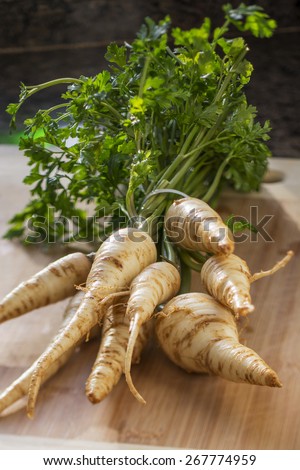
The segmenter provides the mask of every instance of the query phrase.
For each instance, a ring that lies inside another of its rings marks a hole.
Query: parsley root
[[[18,286],[4,298],[0,304],[0,323],[22,315],[28,312],[46,305],[55,303],[76,293],[76,285],[84,283],[92,265],[93,258],[82,253],[73,253],[55,261],[29,279]]]
[[[185,198],[174,201],[165,214],[165,227],[168,238],[175,244],[188,250],[193,250],[202,251],[210,253],[218,253],[228,255],[234,251],[234,244],[229,229],[223,222],[219,214],[212,209],[209,205],[199,199],[193,198]]]
[[[119,381],[124,370],[124,364],[125,356],[129,335],[129,318],[125,315],[126,309],[126,303],[118,303],[115,305],[110,306],[104,317],[100,347],[98,354],[91,373],[86,383],[86,394],[89,400],[93,403],[97,403],[101,401],[110,393],[113,388]],[[134,346],[132,361],[134,363],[138,363],[143,349],[149,338],[151,331],[151,323],[149,322],[141,327]]]
[[[217,375],[234,382],[241,382],[274,387],[282,387],[277,375],[253,350],[239,343],[238,332],[236,322],[231,312],[206,293],[189,293],[177,296],[170,301],[159,314],[155,326],[156,333],[160,346],[169,358],[177,365],[189,372],[210,373]]]
[[[38,392],[42,378],[48,368],[66,351],[71,348],[95,326],[101,319],[104,313],[100,302],[108,295],[128,288],[131,282],[143,268],[155,261],[157,256],[155,244],[147,233],[129,228],[125,228],[113,233],[100,247],[95,255],[95,259],[86,281],[85,295],[75,315],[70,322],[48,349],[42,355],[38,361],[32,376],[28,394],[28,416],[32,417]]]
[[[269,275],[273,274],[286,265],[293,256],[293,252],[289,250],[287,254],[283,259],[276,263],[272,269],[251,275],[248,265],[244,260],[234,254],[228,256],[218,255],[211,256],[204,264],[201,271],[201,279],[208,292],[221,303],[231,309],[237,317],[246,315],[254,310],[251,300],[250,291],[250,284],[256,280]]]
[[[141,326],[151,318],[155,310],[158,305],[165,302],[174,296],[178,291],[180,287],[180,276],[178,270],[171,264],[167,262],[157,262],[146,267],[133,281],[130,288],[130,294],[126,314],[130,320],[130,333],[125,360],[125,374],[126,380],[131,391],[138,401],[145,404],[145,401],[137,391],[133,384],[130,373],[131,364],[134,346],[140,330]]]
[[[36,360],[27,370],[8,387],[0,394],[0,413],[27,394],[32,374],[37,364]],[[59,335],[62,330],[63,330],[70,320],[75,314],[82,300],[83,292],[77,292],[71,299],[68,304],[64,313],[64,319],[60,328],[57,334]],[[73,353],[76,346],[76,345],[68,350],[50,366],[43,378],[41,383],[45,383],[50,378],[57,373],[57,371],[63,367]],[[95,328],[90,335],[92,337],[100,334],[99,328]],[[49,346],[56,340],[56,335],[52,340]]]

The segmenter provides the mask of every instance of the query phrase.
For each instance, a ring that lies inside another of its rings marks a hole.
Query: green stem
[[[146,196],[146,197],[143,202],[144,203],[149,199],[152,197],[153,197],[158,194],[162,194],[164,193],[171,194],[175,194],[180,196],[183,198],[189,197],[188,196],[188,195],[182,192],[175,189],[158,189],[156,190],[155,190]]]
[[[197,197],[201,199],[202,199],[203,192],[205,194],[207,187],[205,187],[205,179],[211,170],[211,165],[207,165],[206,167],[202,168],[201,173],[201,177],[197,178],[193,173],[191,175],[193,178],[192,182],[190,182],[189,186],[187,182],[186,184],[186,192],[188,192],[191,198],[192,197]]]
[[[75,84],[73,83],[82,84],[84,80],[73,78],[59,78],[61,79],[57,79],[42,83],[42,84],[30,86],[25,86],[21,91],[19,102],[15,115],[25,101],[33,95],[38,92],[49,87],[57,85],[66,84]],[[12,119],[12,123],[14,121],[15,117]]]
[[[67,112],[63,114],[55,119],[55,122],[58,122],[65,119],[67,117],[71,115],[71,113],[69,112]]]
[[[58,85],[63,84],[74,84],[72,83],[82,84],[84,80],[73,78],[59,78],[61,79],[57,79],[42,83],[42,84],[30,86],[26,86],[26,90],[29,90],[25,98],[26,99],[28,98],[37,92],[41,90],[45,89],[49,87]]]
[[[181,167],[181,168],[171,180],[170,183],[170,188],[175,188],[177,184],[181,181],[189,169],[192,167],[204,148],[213,143],[223,140],[229,139],[232,136],[225,136],[220,138],[216,138],[209,140],[212,134],[217,131],[217,126],[213,128],[213,132],[210,128],[205,136],[205,128],[199,134],[195,140],[194,145],[197,145],[191,150],[185,154],[181,154],[173,161],[175,162],[180,155],[181,159],[181,162],[187,158],[186,162]],[[199,142],[202,138],[204,140],[200,146]],[[188,189],[185,191],[189,193]],[[220,115],[219,117],[221,122]]]
[[[191,257],[187,252],[182,250],[181,252],[180,250],[180,257],[183,261],[185,265],[189,267],[191,269],[197,272],[200,272],[202,268],[202,264],[200,264]]]
[[[43,110],[44,113],[49,114],[52,112],[58,110],[56,109],[65,108],[68,104],[66,103],[61,103],[59,104],[54,106],[46,110]]]
[[[127,210],[131,217],[133,217],[137,216],[137,213],[135,207],[134,200],[134,196],[132,192],[133,191],[128,190],[126,196],[126,206]],[[143,93],[143,90],[146,79],[149,66],[150,62],[150,56],[147,56],[144,65],[141,78],[140,81],[138,97],[142,97]],[[137,151],[141,150],[140,149],[140,145],[142,136],[141,131],[140,129],[136,135],[136,141]],[[130,185],[130,180],[129,182],[129,187]]]
[[[154,230],[157,225],[158,221],[160,217],[163,213],[165,209],[166,203],[166,201],[162,201],[157,207],[150,216],[146,218],[142,224],[141,223],[140,229],[145,231],[151,235],[153,238],[154,234]]]
[[[203,201],[207,202],[211,199],[218,188],[221,178],[226,166],[232,157],[233,156],[228,156],[222,163],[219,167],[214,179],[214,180],[209,189],[206,193],[202,198]]]
[[[108,103],[104,101],[101,101],[101,104],[111,111],[115,116],[118,120],[121,120],[122,119],[122,115],[112,106]]]
[[[189,293],[190,292],[191,284],[191,270],[181,259],[181,267],[180,271],[181,283],[179,294]]]
[[[222,97],[226,89],[230,83],[232,79],[232,75],[236,73],[236,69],[237,67],[244,58],[248,51],[248,49],[244,49],[240,54],[232,65],[231,69],[228,73],[215,97],[214,102],[218,102]]]
[[[146,80],[149,66],[150,62],[150,56],[147,56],[145,60],[145,61],[141,77],[140,81],[139,90],[138,96],[141,97],[143,96],[144,87]]]
[[[191,253],[192,258],[194,258],[198,263],[203,265],[210,257],[210,255],[202,255],[199,251],[195,251]]]
[[[165,199],[162,195],[156,194],[156,196],[145,200],[145,201],[140,212],[140,215],[148,217],[147,216],[148,214],[153,212],[161,202],[165,200]],[[164,188],[168,188],[169,186],[169,182],[167,181],[162,181],[161,185],[162,189]]]
[[[217,137],[202,144],[194,148],[190,151],[182,156],[185,160],[188,157],[192,156],[197,153],[201,150],[207,146],[217,142],[223,141],[228,139],[232,138],[233,134],[230,135],[222,137]]]
[[[195,165],[190,167],[191,169],[190,173],[188,175],[185,180],[183,188],[185,188],[182,190],[190,195],[190,188],[194,186],[195,183],[199,183],[199,179],[198,174],[199,176],[199,170],[206,166],[210,166],[209,165],[204,157],[200,162]],[[201,181],[203,180],[202,176],[202,172],[201,175]]]
[[[167,180],[171,177],[173,173],[182,162],[182,160],[187,150],[191,144],[196,135],[199,131],[199,127],[195,125],[186,139],[179,154],[177,156],[169,166],[164,172],[161,177],[157,185],[157,188],[161,187],[160,186],[160,182],[163,180]]]
[[[139,88],[138,96],[142,99],[144,88],[144,87],[146,80],[149,66],[150,62],[150,56],[147,56],[145,60],[145,61],[140,81]],[[135,134],[136,145],[137,151],[141,150],[141,146],[142,134],[140,127],[139,129]]]
[[[164,230],[162,240],[162,249],[161,251],[162,257],[166,259],[172,263],[177,266],[181,263],[180,262],[173,244],[168,240]]]
[[[127,191],[126,196],[126,208],[128,213],[130,217],[137,217],[138,214],[137,213],[134,202],[134,197],[131,191]]]
[[[167,53],[173,58],[181,65],[183,65],[183,63],[178,57],[170,48],[168,45],[166,48]]]
[[[175,187],[183,178],[189,169],[194,165],[195,161],[199,156],[200,151],[204,149],[207,146],[219,141],[229,139],[233,136],[227,136],[225,137],[212,139],[204,143],[192,150],[182,158],[193,157],[188,159],[177,173],[170,182],[170,187]],[[191,174],[189,181],[193,178],[194,185],[201,182],[195,178],[195,174]],[[189,194],[190,193],[189,184],[185,183],[183,191]],[[203,180],[203,175],[201,173],[201,180]],[[202,162],[200,162],[200,166],[202,166]],[[204,175],[209,172],[209,169]],[[206,138],[210,136],[207,134]]]
[[[189,160],[187,160],[182,166],[180,170],[177,173],[171,180],[169,184],[171,188],[175,188],[181,181],[182,184],[184,176],[186,175],[188,171],[191,167],[192,166],[192,162]]]

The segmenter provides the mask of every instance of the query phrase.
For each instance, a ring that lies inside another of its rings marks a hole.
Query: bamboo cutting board
[[[26,415],[23,402],[10,413],[0,418],[0,449],[23,448],[75,448],[82,449],[166,447],[205,449],[300,449],[300,415],[299,411],[300,381],[300,280],[299,252],[300,232],[300,190],[299,185],[300,161],[277,159],[272,161],[272,168],[285,171],[285,179],[281,182],[265,185],[259,194],[243,196],[227,193],[222,200],[222,213],[244,216],[253,223],[262,225],[273,241],[267,241],[260,235],[256,239],[237,240],[236,252],[247,260],[252,272],[270,267],[289,249],[293,249],[296,255],[287,267],[272,277],[260,280],[251,287],[256,310],[242,326],[241,337],[243,343],[256,350],[278,374],[284,386],[278,389],[231,383],[217,377],[188,374],[171,364],[154,342],[148,346],[139,365],[133,367],[133,381],[148,403],[141,406],[131,395],[123,378],[110,396],[98,405],[91,405],[84,395],[84,385],[97,351],[97,342],[91,340],[75,353],[67,365],[41,389],[34,420],[29,420]],[[0,386],[3,390],[36,359],[58,328],[66,301],[38,310],[0,326]],[[2,236],[9,218],[24,206],[28,191],[21,182],[26,172],[24,160],[15,147],[1,146],[0,151],[0,227]],[[0,239],[1,262],[0,281],[0,294],[1,298],[20,282],[36,272],[58,256],[35,248],[24,248],[17,243]],[[200,289],[199,279],[196,275],[193,280],[193,290]]]

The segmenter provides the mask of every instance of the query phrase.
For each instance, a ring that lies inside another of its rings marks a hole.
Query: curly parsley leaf
[[[225,13],[225,16],[228,20],[231,23],[238,29],[241,31],[249,31],[256,37],[267,38],[271,37],[277,25],[275,20],[272,19],[264,12],[262,7],[257,5],[246,5],[243,3],[237,8],[232,8],[231,4],[227,4],[222,7]]]
[[[107,233],[105,225],[109,220],[110,227],[128,223],[131,217],[152,218],[163,214],[167,203],[165,197],[155,190],[172,189],[209,201],[217,199],[224,185],[230,185],[239,191],[257,190],[262,180],[270,153],[267,145],[270,129],[269,123],[259,124],[256,109],[248,103],[244,89],[251,78],[253,67],[246,57],[248,50],[245,38],[226,36],[232,26],[243,32],[248,31],[258,37],[269,37],[277,24],[258,6],[241,4],[237,9],[228,4],[224,7],[225,23],[213,30],[210,18],[205,18],[200,26],[186,31],[172,26],[169,16],[157,23],[147,17],[133,42],[120,46],[114,43],[108,46],[105,57],[108,62],[108,70],[104,70],[92,77],[62,78],[31,87],[21,84],[19,102],[8,106],[13,126],[20,106],[36,93],[50,86],[65,84],[65,91],[51,108],[40,110],[33,116],[25,120],[25,131],[19,146],[27,157],[29,171],[23,182],[30,186],[31,199],[23,210],[11,220],[6,237],[22,236],[32,240],[45,241],[97,240]]]

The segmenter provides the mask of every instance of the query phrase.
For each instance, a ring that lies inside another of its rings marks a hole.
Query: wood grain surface
[[[19,447],[23,435],[27,448],[36,448],[36,440],[42,442],[41,448],[52,448],[47,439],[72,443],[72,447],[85,441],[87,448],[102,448],[106,445],[123,448],[127,446],[150,446],[203,449],[300,449],[300,415],[299,411],[300,381],[300,291],[299,287],[300,191],[297,178],[300,174],[300,162],[277,159],[273,168],[284,171],[285,181],[264,186],[260,194],[239,196],[228,193],[222,200],[222,214],[234,214],[258,220],[250,220],[257,225],[265,215],[271,216],[264,228],[273,241],[267,241],[259,234],[256,239],[237,240],[236,252],[247,260],[252,272],[270,267],[290,248],[297,254],[287,267],[272,277],[260,280],[251,287],[253,299],[256,309],[247,322],[241,324],[241,340],[259,353],[278,374],[284,386],[279,389],[231,383],[217,377],[185,373],[167,360],[154,341],[148,346],[139,365],[133,367],[133,381],[148,403],[143,407],[131,395],[123,378],[103,403],[92,405],[85,397],[84,386],[98,348],[97,341],[90,341],[77,350],[67,365],[40,390],[34,421],[26,417],[24,401],[0,419],[0,448]],[[0,386],[3,390],[36,359],[59,326],[65,302],[61,302],[56,305],[40,309],[0,326]],[[0,239],[1,262],[0,283],[1,298],[20,282],[43,267],[58,255],[35,248],[25,248],[18,243]],[[0,150],[0,226],[2,236],[9,217],[24,206],[28,191],[21,183],[26,170],[24,161],[15,148],[2,146]],[[193,280],[193,291],[202,288],[196,275]]]

